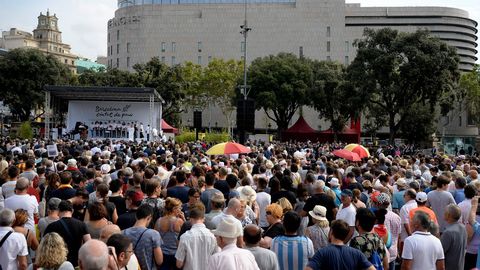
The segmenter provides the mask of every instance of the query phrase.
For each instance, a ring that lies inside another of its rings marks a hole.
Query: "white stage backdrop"
[[[76,122],[80,122],[85,123],[90,129],[95,121],[103,121],[127,122],[125,123],[134,122],[143,123],[145,128],[149,123],[150,118],[149,116],[150,110],[148,102],[124,102],[102,101],[70,101],[68,107],[67,130],[71,130],[75,128]],[[160,103],[155,103],[152,127],[158,129],[160,121]]]

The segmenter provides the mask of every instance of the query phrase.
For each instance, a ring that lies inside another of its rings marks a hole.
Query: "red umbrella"
[[[341,149],[340,150],[336,150],[332,152],[335,156],[346,159],[346,160],[353,161],[361,161],[361,159],[357,153],[348,151],[349,150]]]

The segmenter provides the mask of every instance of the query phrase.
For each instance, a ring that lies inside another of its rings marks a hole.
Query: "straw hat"
[[[326,215],[327,210],[324,206],[318,205],[316,205],[312,211],[309,211],[309,215],[313,218],[317,220],[327,220]]]
[[[216,236],[220,236],[228,238],[235,238],[237,237],[242,233],[238,231],[237,222],[239,222],[232,217],[224,217],[226,218],[222,219],[218,225],[216,230],[212,230],[212,233]]]

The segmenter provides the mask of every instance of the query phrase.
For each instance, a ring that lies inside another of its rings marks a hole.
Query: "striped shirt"
[[[308,263],[308,259],[313,257],[314,253],[313,243],[310,239],[304,236],[300,236],[294,235],[295,236],[281,235],[283,236],[278,236],[273,239],[271,245],[271,249],[277,256],[280,270],[297,270],[304,269]]]

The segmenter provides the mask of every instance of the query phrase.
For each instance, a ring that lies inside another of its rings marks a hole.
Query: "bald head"
[[[241,207],[241,201],[235,198],[231,198],[228,204],[228,208],[227,211],[229,212],[227,213],[235,216],[237,214]]]
[[[107,245],[103,242],[99,240],[92,239],[83,244],[78,253],[79,266],[81,270],[106,270],[108,266],[109,258],[108,250]]]
[[[259,243],[261,239],[261,229],[257,225],[251,224],[249,224],[244,227],[244,231],[243,238],[247,246],[257,246]]]
[[[113,224],[108,224],[101,230],[100,237],[99,239],[104,242],[106,243],[110,236],[114,234],[119,234],[121,233],[121,229],[117,225]]]

